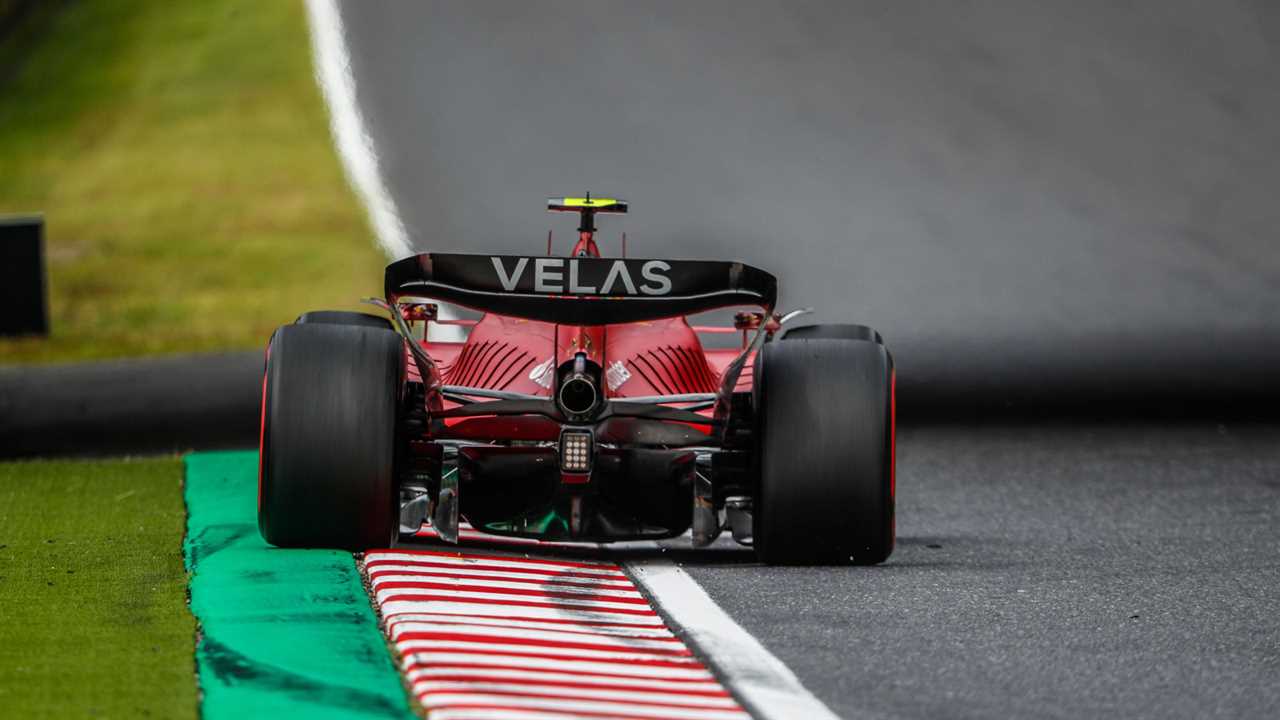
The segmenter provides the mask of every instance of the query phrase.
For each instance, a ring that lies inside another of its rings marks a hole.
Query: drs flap
[[[426,253],[392,263],[386,269],[385,290],[389,303],[408,296],[442,300],[482,311],[534,320],[575,325],[597,325],[659,319],[727,307],[750,305],[772,310],[776,301],[776,279],[771,273],[737,262],[673,260]]]

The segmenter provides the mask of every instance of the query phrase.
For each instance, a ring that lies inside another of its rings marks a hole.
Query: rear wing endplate
[[[419,297],[445,301],[476,310],[537,321],[586,326],[643,321],[686,315],[732,306],[758,306],[771,313],[776,303],[776,278],[770,273],[738,262],[462,254],[426,253],[396,261],[386,268],[385,289],[387,301],[394,305],[401,297]]]

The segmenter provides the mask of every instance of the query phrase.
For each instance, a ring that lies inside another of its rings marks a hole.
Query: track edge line
[[[791,717],[804,717],[808,720],[838,720],[838,716],[807,689],[789,668],[727,614],[688,573],[671,561],[663,559],[628,560],[620,564],[644,594],[650,598],[655,609],[677,635],[685,639],[707,663],[721,682],[754,717],[770,720]]]

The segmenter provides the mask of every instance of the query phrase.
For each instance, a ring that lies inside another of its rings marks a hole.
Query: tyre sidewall
[[[291,547],[338,547],[361,550],[393,543],[398,530],[397,457],[401,439],[398,426],[405,371],[403,343],[397,334],[381,329],[326,324],[283,326],[274,336],[268,356],[264,396],[259,525],[264,538],[273,544]]]
[[[878,563],[892,550],[894,520],[892,359],[882,345],[862,340],[796,339],[788,343],[766,343],[756,361],[754,391],[757,420],[755,465],[757,482],[754,541],[758,553],[765,562],[784,564],[833,563]]]

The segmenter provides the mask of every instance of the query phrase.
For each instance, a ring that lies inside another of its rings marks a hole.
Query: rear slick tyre
[[[387,330],[328,324],[304,324],[279,327],[269,344],[263,397],[259,489],[259,529],[266,542],[281,547],[332,548],[357,551],[390,546],[398,538],[398,421],[405,382],[404,344],[398,335]]]
[[[894,546],[894,382],[892,357],[882,345],[864,340],[796,339],[786,342],[765,343],[755,364],[756,449],[757,487],[754,505],[754,546],[759,558],[767,564],[877,564],[888,558]]]
[[[789,328],[782,337],[783,340],[806,339],[830,339],[863,340],[883,344],[883,339],[877,331],[865,325],[855,324],[816,324]]]
[[[345,311],[311,311],[301,315],[295,320],[295,324],[325,324],[355,326],[392,330],[395,330],[389,318],[359,312]]]

